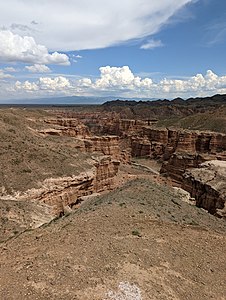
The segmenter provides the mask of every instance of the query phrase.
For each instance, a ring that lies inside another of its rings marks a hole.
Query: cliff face
[[[217,189],[210,186],[200,180],[194,179],[191,174],[186,173],[189,170],[199,170],[200,165],[205,162],[213,159],[226,160],[226,135],[218,133],[183,130],[171,129],[165,128],[161,129],[151,126],[151,120],[143,120],[121,119],[118,114],[109,112],[103,117],[99,114],[78,114],[72,118],[59,119],[48,121],[58,126],[55,130],[61,130],[61,134],[70,135],[70,132],[79,132],[74,135],[79,143],[77,147],[83,151],[88,153],[99,152],[126,163],[130,162],[130,156],[156,159],[162,162],[162,166],[160,172],[168,176],[176,183],[181,185],[197,199],[197,205],[206,209],[210,212],[216,214],[218,207],[222,207],[222,199]],[[89,194],[89,189],[96,191],[100,190],[105,187],[109,189],[111,185],[112,176],[119,165],[115,163],[104,160],[97,165],[96,179],[89,179],[81,184],[81,188],[84,184]],[[70,191],[63,198],[69,197],[69,204],[67,204],[67,200],[64,201],[65,205],[69,205],[71,200]],[[201,168],[201,176],[205,172],[205,168]],[[77,193],[73,190],[71,194],[75,195]]]
[[[186,170],[190,168],[198,168],[200,164],[204,162],[205,160],[203,156],[198,154],[193,154],[185,153],[181,154],[179,153],[175,153],[170,156],[169,160],[163,162],[160,172],[166,174],[174,181],[179,184],[183,181],[183,177]]]
[[[80,198],[84,196],[90,195],[96,192],[100,192],[106,190],[110,190],[112,187],[114,182],[114,178],[118,171],[119,161],[112,160],[110,156],[104,156],[97,159],[94,163],[94,168],[84,173],[82,173],[78,176],[48,180],[47,184],[44,184],[44,189],[36,200],[43,202],[48,205],[52,206],[55,215],[59,215],[61,213],[65,211],[65,207],[70,207],[78,203]]]
[[[31,201],[39,203],[43,203],[52,208],[52,214],[56,216],[62,214],[69,208],[79,202],[80,197],[90,195],[96,192],[98,192],[111,189],[114,182],[114,178],[117,173],[120,162],[115,160],[112,160],[110,156],[101,156],[103,157],[96,158],[93,162],[93,168],[88,170],[78,175],[72,175],[69,177],[49,178],[44,181],[41,188],[34,188],[22,193],[23,192],[18,192],[14,195],[8,196],[3,199],[4,200]]]
[[[98,135],[114,135],[129,140],[131,149],[131,154],[138,157],[143,156],[156,158],[166,160],[175,152],[198,153],[210,153],[216,155],[220,154],[221,157],[223,151],[226,151],[226,135],[218,133],[171,129],[162,129],[151,127],[152,122],[149,120],[121,119],[117,113],[106,113],[104,118],[99,114],[76,114],[76,117],[80,119],[80,121],[88,127],[91,133]]]
[[[56,119],[44,119],[45,123],[50,124],[54,126],[53,129],[48,128],[47,130],[42,130],[41,133],[46,134],[59,135],[75,137],[81,136],[82,137],[90,136],[90,133],[88,127],[82,123],[79,119],[71,118],[58,118]]]
[[[179,183],[182,181],[184,172],[190,168],[198,168],[200,164],[206,161],[216,158],[221,159],[225,159],[226,149],[226,135],[213,133],[203,132],[189,132],[191,131],[181,132],[170,131],[168,132],[171,137],[166,145],[164,154],[163,155],[163,159],[164,161],[160,172],[168,174],[172,179]]]
[[[182,186],[185,190],[189,191],[192,197],[196,198],[196,205],[205,209],[212,214],[222,217],[226,218],[226,161],[218,161],[209,161],[200,165],[201,168],[191,169],[185,173],[183,181]]]
[[[131,157],[129,151],[120,146],[121,140],[118,136],[109,135],[97,136],[93,135],[94,132],[99,134],[103,131],[106,135],[107,132],[118,132],[118,130],[114,128],[110,128],[110,123],[108,123],[108,130],[105,130],[105,126],[97,126],[98,120],[94,119],[93,115],[88,114],[88,120],[83,118],[87,117],[86,114],[79,117],[83,120],[82,121],[75,118],[66,118],[48,119],[44,122],[54,126],[54,127],[39,131],[42,134],[49,135],[68,136],[76,138],[75,147],[81,150],[81,151],[89,153],[98,152],[102,153],[104,155],[110,155],[114,159],[116,159],[126,163],[130,162]],[[81,122],[88,122],[90,129],[85,125]],[[107,122],[102,117],[101,122]]]
[[[99,192],[105,190],[110,190],[112,187],[114,182],[113,181],[115,176],[118,172],[118,170],[120,162],[116,160],[112,160],[110,156],[105,156],[107,157],[103,157],[98,161],[96,162],[95,167],[96,167],[94,181],[94,190],[95,192]]]
[[[77,130],[81,135],[87,133],[86,137],[83,135],[84,141],[80,143],[81,148],[87,152],[93,152],[97,151],[125,162],[129,162],[129,153],[134,157],[143,157],[165,161],[161,172],[167,172],[172,167],[170,174],[174,176],[172,170],[177,171],[181,170],[179,176],[181,176],[181,171],[185,168],[181,168],[180,157],[176,158],[176,155],[185,153],[190,155],[189,159],[186,157],[183,164],[187,164],[187,167],[197,167],[197,162],[202,162],[211,159],[214,155],[219,159],[226,159],[226,135],[218,133],[183,130],[169,129],[162,129],[151,127],[151,120],[142,120],[120,119],[119,114],[109,112],[103,117],[98,113],[93,113],[75,114],[73,118],[65,118],[53,120],[49,120],[48,122],[69,128],[68,132]],[[126,140],[126,147],[121,146],[121,140]],[[92,136],[91,134],[103,135],[105,136]],[[174,167],[178,164],[178,168]],[[203,156],[201,160],[200,156]]]
[[[142,144],[147,145],[148,140],[150,145],[149,150],[150,151],[146,151],[146,156],[162,158],[165,160],[169,158],[172,154],[176,152],[181,153],[181,152],[188,153],[199,153],[222,154],[222,152],[226,151],[226,135],[222,134],[203,132],[182,131],[178,130],[162,129],[156,129],[145,127],[143,129],[142,136],[136,141],[138,142],[133,144],[135,148],[139,148],[137,145],[139,144],[142,149]],[[159,147],[155,148],[154,145],[161,145],[162,151],[159,152]],[[138,153],[132,149],[134,156],[139,156],[139,150]]]
[[[84,147],[86,151],[91,153],[94,152],[100,152],[104,154],[105,155],[109,155],[116,159],[119,159],[120,157],[119,138],[116,136],[103,136],[101,137],[97,136],[94,136],[84,139]]]

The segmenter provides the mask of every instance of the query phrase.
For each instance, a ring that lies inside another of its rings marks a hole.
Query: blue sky
[[[226,93],[226,2],[222,0],[161,0],[117,0],[113,1],[99,0],[67,0],[64,6],[60,0],[51,0],[47,2],[31,0],[8,0],[6,4],[0,2],[0,100],[47,97],[68,96],[104,96],[162,98],[168,98],[212,95],[216,93]]]

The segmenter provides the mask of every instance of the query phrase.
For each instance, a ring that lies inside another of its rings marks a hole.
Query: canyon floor
[[[63,108],[33,109],[0,109],[0,133],[2,140],[0,155],[1,162],[0,225],[0,300],[45,300],[50,299],[67,300],[169,300],[226,299],[225,279],[226,275],[226,223],[224,217],[219,218],[196,206],[195,201],[189,194],[180,188],[180,180],[187,167],[193,170],[196,154],[186,152],[196,150],[199,156],[218,157],[224,167],[226,144],[225,134],[174,132],[167,142],[165,137],[169,138],[169,131],[156,129],[146,125],[146,120],[138,124],[135,120],[105,119],[93,115],[92,106],[88,112],[79,111],[81,120],[77,121],[78,108],[61,112]],[[200,199],[216,210],[224,208],[225,190],[224,171],[219,176],[220,192],[215,189],[217,184],[207,186],[205,181],[196,181],[197,177],[192,176],[192,187],[187,180],[186,185],[195,193],[195,187],[199,188],[197,195],[203,189]],[[170,162],[169,152],[173,150],[172,155],[184,163],[177,165],[169,164],[168,168],[173,176],[160,175],[161,163],[168,156],[164,163]],[[213,171],[202,169],[202,173],[208,173]],[[108,131],[105,136],[101,133],[103,129]],[[214,199],[220,199],[219,203]]]

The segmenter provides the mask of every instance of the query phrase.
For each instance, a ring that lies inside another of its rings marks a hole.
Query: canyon
[[[5,168],[16,174],[11,186],[7,174],[2,174],[2,190],[1,201],[9,200],[18,202],[29,201],[45,205],[45,210],[50,211],[50,219],[68,213],[80,203],[84,197],[97,193],[111,190],[115,185],[120,167],[124,165],[140,165],[139,160],[143,159],[146,163],[139,167],[150,171],[157,176],[159,182],[166,180],[167,184],[183,188],[190,193],[192,198],[196,199],[197,206],[205,209],[216,216],[225,218],[225,177],[221,171],[222,166],[219,170],[219,175],[217,168],[208,170],[212,174],[217,177],[220,184],[209,187],[208,183],[195,178],[203,173],[203,163],[217,160],[223,163],[226,159],[226,135],[222,133],[174,128],[159,128],[155,126],[156,121],[152,119],[122,119],[119,113],[113,112],[106,112],[103,118],[101,112],[92,112],[71,110],[54,109],[36,112],[27,110],[6,110],[4,118],[8,121],[2,127],[5,146],[2,156],[11,161],[12,165],[8,162]],[[22,136],[18,137],[16,148],[26,148],[12,157],[11,151],[14,147],[10,138],[15,135],[16,127],[21,126],[22,119],[26,120],[21,131]],[[157,171],[147,166],[149,162],[156,161],[159,167]],[[41,177],[31,183],[30,179],[34,171],[34,178]],[[22,187],[17,186],[19,180],[24,183]],[[54,152],[54,162],[51,161]],[[16,164],[18,171],[14,170]],[[51,170],[54,164],[55,169]],[[11,117],[6,118],[7,114]]]
[[[156,116],[128,116],[123,107],[123,117],[120,111],[110,110],[108,104],[106,112],[103,107],[78,107],[0,108],[1,159],[0,190],[0,298],[7,299],[63,299],[109,299],[110,291],[116,291],[123,286],[133,289],[139,286],[143,299],[149,299],[151,294],[156,299],[225,299],[224,280],[225,276],[224,259],[226,216],[225,202],[226,196],[226,135],[222,132],[203,130],[195,130],[173,126],[159,126]],[[11,282],[15,288],[11,289]]]
[[[76,137],[77,148],[84,152],[89,153],[99,152],[115,159],[124,164],[130,164],[132,158],[144,158],[148,160],[156,160],[161,164],[160,173],[162,176],[169,177],[173,185],[180,186],[191,193],[191,188],[188,184],[188,170],[199,169],[204,162],[218,160],[222,162],[226,160],[226,135],[222,133],[203,131],[199,131],[170,128],[158,128],[154,126],[154,120],[145,120],[121,119],[119,114],[115,113],[105,113],[104,119],[99,113],[84,113],[55,111],[56,118],[48,119],[44,121],[54,127],[40,133],[49,134],[56,132],[60,135],[66,135]],[[195,189],[193,184],[191,195],[197,200],[197,205],[206,209],[211,213],[221,217],[225,217],[225,196],[220,197],[222,213],[216,213],[219,209],[216,198],[219,194],[223,195],[221,190],[225,190],[225,177],[218,175],[222,184],[218,188],[220,191],[216,191],[215,197],[207,197],[204,202],[200,200],[201,187]],[[208,190],[207,185],[203,183],[202,188],[203,191]]]

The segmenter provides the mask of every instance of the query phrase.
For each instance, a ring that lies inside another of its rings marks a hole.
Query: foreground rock
[[[219,161],[215,160],[206,162],[200,165],[200,168],[192,169],[186,172],[184,176],[184,180],[182,185],[184,189],[190,192],[191,196],[196,199],[196,205],[205,209],[212,214],[222,217],[226,218],[226,161]]]

